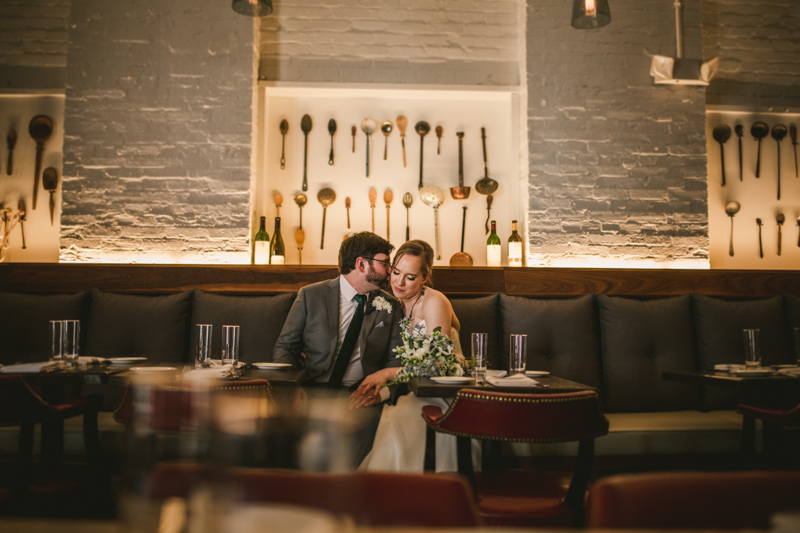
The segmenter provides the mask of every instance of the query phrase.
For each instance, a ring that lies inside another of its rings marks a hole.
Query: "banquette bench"
[[[742,328],[760,328],[764,365],[794,362],[791,327],[800,327],[800,271],[771,272],[655,270],[435,268],[434,285],[449,296],[461,324],[461,346],[469,347],[471,332],[489,332],[490,367],[505,368],[510,333],[528,334],[528,369],[546,370],[555,375],[592,386],[600,391],[611,426],[610,434],[597,440],[596,455],[703,453],[734,452],[739,444],[741,417],[735,413],[737,395],[729,389],[663,381],[662,371],[711,370],[715,364],[743,362]],[[0,265],[0,364],[43,360],[48,357],[47,321],[54,319],[82,319],[83,355],[106,357],[137,355],[161,362],[190,362],[196,323],[214,324],[214,354],[219,352],[219,330],[224,323],[241,325],[241,359],[246,362],[271,361],[272,349],[296,295],[301,286],[338,275],[333,267],[70,265],[13,265]],[[515,446],[515,454],[574,454],[574,450],[559,445]],[[121,428],[105,419],[106,442],[120,438]],[[78,425],[74,439],[67,435],[67,447],[74,440],[80,448]],[[15,449],[13,443],[3,442],[0,453]]]

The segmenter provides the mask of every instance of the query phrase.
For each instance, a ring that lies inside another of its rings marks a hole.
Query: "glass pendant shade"
[[[602,27],[608,25],[611,20],[610,10],[607,0],[573,0],[572,22],[572,26],[577,29],[593,29]]]
[[[233,10],[243,15],[258,17],[270,15],[273,11],[272,0],[232,0],[232,6]]]

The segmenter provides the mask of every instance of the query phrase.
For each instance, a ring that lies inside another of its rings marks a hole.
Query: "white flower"
[[[372,301],[372,307],[380,311],[385,311],[391,313],[392,311],[392,305],[386,299],[381,296],[376,296]]]

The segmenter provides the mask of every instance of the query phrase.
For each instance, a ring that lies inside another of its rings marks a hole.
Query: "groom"
[[[387,367],[400,365],[392,349],[402,344],[399,324],[402,314],[401,304],[379,288],[388,287],[390,269],[389,255],[395,247],[374,233],[361,232],[348,237],[342,244],[339,251],[339,278],[309,285],[301,289],[290,311],[274,349],[272,361],[304,365],[308,375],[306,385],[316,388],[325,388],[346,398],[366,376]],[[360,462],[370,450],[380,415],[380,397],[367,402],[368,422],[356,437],[356,462]]]

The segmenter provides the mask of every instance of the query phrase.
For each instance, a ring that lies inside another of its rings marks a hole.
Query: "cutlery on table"
[[[396,124],[400,132],[402,149],[403,157],[403,163],[404,169],[406,166],[406,156],[405,145],[404,140],[408,122],[406,116],[401,115],[396,118]]]
[[[325,231],[326,213],[327,207],[335,201],[336,197],[335,191],[329,188],[324,188],[319,191],[317,196],[318,200],[323,206],[323,218],[322,223],[321,244],[320,249],[324,249],[324,237]]]
[[[777,143],[777,200],[781,199],[781,171],[780,158],[780,143],[787,133],[787,129],[785,125],[781,124],[777,124],[772,129],[771,134]]]
[[[36,142],[36,159],[34,183],[34,188],[32,200],[32,209],[35,210],[37,204],[39,180],[41,165],[41,161],[44,148],[44,144],[51,136],[53,132],[53,123],[51,118],[44,115],[38,115],[32,119],[29,125],[29,133]]]
[[[438,139],[437,154],[438,155],[440,155],[441,151],[441,141],[443,133],[443,127],[438,125],[435,129],[436,134]]]
[[[390,205],[393,200],[393,194],[391,190],[387,189],[384,194],[384,201],[386,205],[387,213],[387,241],[390,241]]]
[[[407,211],[407,220],[406,237],[406,241],[410,241],[410,227],[409,210],[413,203],[413,196],[408,192],[404,194],[402,201]],[[798,222],[800,225],[800,218]]]
[[[726,214],[730,217],[731,221],[731,229],[729,251],[729,256],[734,256],[733,233],[733,218],[735,214],[739,212],[741,206],[740,206],[739,202],[733,201],[726,204],[725,210]]]
[[[377,193],[375,189],[370,189],[368,195],[370,204],[372,211],[372,232],[375,233],[375,209],[377,197]]]
[[[311,117],[306,113],[301,120],[301,129],[304,134],[305,139],[304,148],[304,168],[302,188],[304,192],[308,190],[307,175],[307,165],[308,143],[308,135],[311,130],[313,126]]]
[[[757,162],[755,174],[756,178],[760,178],[760,162],[761,144],[761,140],[766,137],[769,133],[769,126],[765,123],[760,121],[755,123],[751,126],[751,133],[754,138],[758,140]]]
[[[713,129],[712,136],[720,144],[722,186],[726,186],[726,183],[724,153],[724,143],[730,138],[731,130],[729,126],[725,124],[720,124]]]
[[[743,181],[742,160],[742,138],[744,134],[744,129],[741,124],[737,124],[734,129],[735,132],[738,138],[738,153],[739,167],[740,181]]]
[[[307,202],[307,196],[301,193],[295,196],[294,200],[298,207],[300,212],[299,223],[299,228],[302,229],[302,218],[303,206],[305,206]]]
[[[756,220],[758,226],[759,242],[759,248],[760,258],[764,258],[763,253],[762,230],[762,221],[759,217]]]
[[[336,121],[334,119],[330,119],[328,125],[328,129],[331,139],[331,147],[330,151],[328,165],[334,165],[334,134],[336,133],[337,127]]]
[[[16,143],[17,137],[17,132],[13,129],[8,130],[7,139],[8,155],[7,166],[7,175],[11,175],[13,172],[13,151]]]
[[[782,226],[785,221],[785,215],[782,213],[778,213],[776,216],[776,220],[778,227],[778,256],[780,256],[782,251]]]
[[[282,137],[282,149],[280,163],[280,168],[285,170],[285,138],[289,128],[288,120],[284,119],[280,123],[280,130]]]

